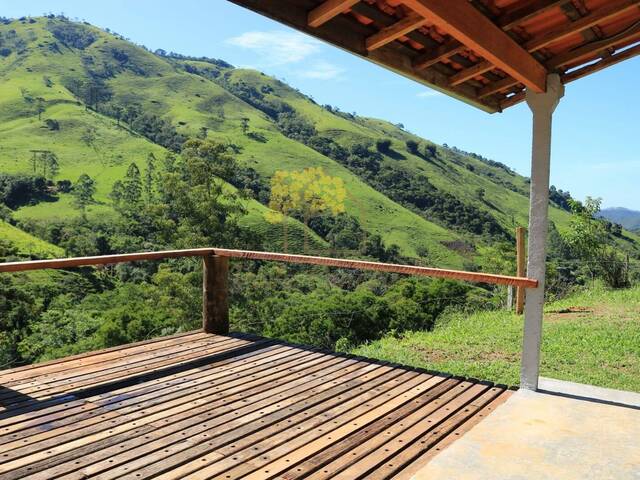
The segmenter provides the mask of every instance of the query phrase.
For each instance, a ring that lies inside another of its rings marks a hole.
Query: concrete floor
[[[460,480],[476,479],[481,480],[541,480],[546,479],[579,480],[640,480],[640,402],[640,395],[556,381],[547,381],[541,385],[560,394],[519,391],[461,438],[437,456],[423,469],[414,476],[413,480],[441,479]],[[598,399],[585,400],[590,395]]]

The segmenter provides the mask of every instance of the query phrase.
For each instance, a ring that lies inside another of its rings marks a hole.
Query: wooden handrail
[[[112,264],[128,262],[188,257],[204,257],[213,255],[232,258],[286,262],[290,263],[329,266],[341,268],[387,272],[418,276],[453,279],[463,281],[504,285],[528,288],[537,288],[538,280],[521,277],[425,267],[335,258],[267,252],[214,248],[199,248],[197,249],[173,250],[72,258],[0,263],[0,273],[7,272],[17,272],[47,269],[55,269]]]

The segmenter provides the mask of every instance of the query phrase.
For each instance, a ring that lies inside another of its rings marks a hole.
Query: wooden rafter
[[[544,13],[552,9],[567,3],[571,0],[524,0],[508,12],[504,14],[499,18],[497,23],[503,30],[508,31],[520,24],[528,20]]]
[[[489,96],[500,92],[505,90],[518,84],[519,82],[511,77],[506,77],[502,79],[485,86],[478,91],[478,98],[485,98]]]
[[[413,10],[446,30],[452,36],[494,65],[521,82],[536,92],[544,92],[546,88],[546,82],[547,70],[514,40],[491,21],[466,0],[404,0],[405,4]]]
[[[546,33],[527,42],[524,46],[529,52],[533,52],[545,47],[579,32],[583,31],[600,23],[616,17],[636,8],[640,5],[640,0],[621,0],[609,3],[603,7],[575,21]]]
[[[427,21],[418,14],[412,13],[394,24],[385,28],[374,34],[366,39],[366,48],[370,51],[381,47],[415,30],[423,25]]]
[[[308,15],[308,25],[312,27],[317,28],[346,10],[356,4],[360,0],[327,0],[311,11]]]
[[[578,79],[630,58],[640,55],[640,44],[626,49],[614,55],[609,56],[600,60],[599,62],[590,64],[581,68],[572,71],[562,76],[563,83],[567,83]]]
[[[417,56],[413,61],[413,67],[417,69],[426,69],[440,62],[445,59],[450,57],[465,50],[465,46],[456,40],[450,40],[428,51]]]
[[[613,47],[622,42],[632,42],[640,39],[640,22],[633,27],[626,29],[622,32],[616,35],[583,45],[583,46],[556,56],[546,62],[547,67],[551,69],[576,62],[584,61],[605,50]]]
[[[450,78],[450,84],[454,86],[458,85],[477,76],[492,70],[496,67],[490,62],[486,61],[482,61],[468,68],[462,70],[457,73]]]

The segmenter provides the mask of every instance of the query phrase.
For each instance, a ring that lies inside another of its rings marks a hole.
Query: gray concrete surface
[[[520,390],[461,438],[437,456],[423,469],[414,476],[414,480],[440,479],[455,480],[543,480],[547,479],[572,480],[640,480],[640,409],[627,407],[551,394]]]

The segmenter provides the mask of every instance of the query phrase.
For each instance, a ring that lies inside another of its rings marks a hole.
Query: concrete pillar
[[[564,89],[558,74],[550,74],[547,79],[547,89],[545,93],[537,93],[527,90],[526,100],[533,114],[533,128],[529,228],[527,277],[538,280],[539,284],[537,288],[527,290],[526,295],[524,333],[521,372],[521,388],[537,391],[539,372],[541,335],[542,329],[546,264],[546,246],[548,230],[548,215],[551,137],[553,112],[564,94]]]

